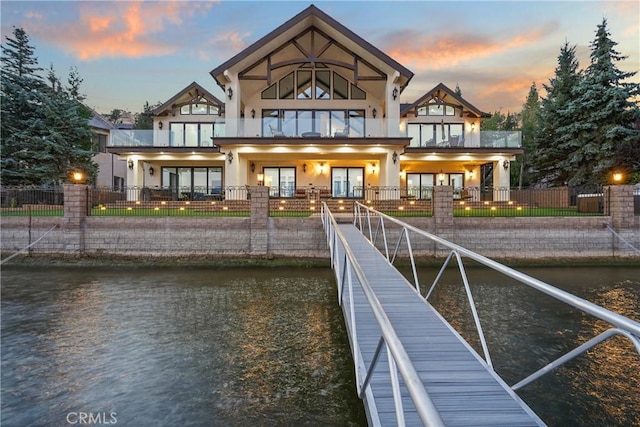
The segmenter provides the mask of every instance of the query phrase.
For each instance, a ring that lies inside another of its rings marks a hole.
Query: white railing
[[[424,387],[407,353],[377,297],[371,287],[361,267],[358,263],[347,242],[338,227],[335,219],[327,207],[326,203],[322,203],[322,219],[331,256],[331,263],[335,273],[338,286],[338,294],[340,305],[344,304],[343,296],[346,289],[349,295],[349,304],[348,311],[350,319],[350,331],[358,394],[360,398],[371,393],[369,381],[376,367],[379,354],[384,346],[388,355],[388,367],[391,380],[398,425],[404,425],[404,413],[400,391],[398,371],[402,377],[420,418],[425,426],[440,426],[444,424],[435,406]],[[381,331],[381,336],[369,368],[365,368],[357,341],[357,333],[353,295],[354,287],[359,284]]]
[[[615,335],[620,335],[629,339],[640,356],[640,323],[606,309],[497,262],[446,240],[370,208],[356,201],[354,206],[355,212],[354,223],[375,247],[383,246],[379,249],[392,265],[400,252],[400,247],[404,239],[411,264],[414,285],[418,293],[422,295],[410,235],[425,237],[438,245],[451,250],[425,297],[428,301],[450,261],[455,257],[463,282],[486,361],[489,366],[493,368],[486,340],[484,336],[462,260],[463,256],[479,263],[534,289],[544,293],[581,311],[606,322],[612,327],[533,373],[510,388],[517,390],[555,369]],[[390,253],[389,233],[386,225],[391,223],[400,227],[397,240],[393,246],[394,250]],[[379,236],[382,241],[378,242]]]

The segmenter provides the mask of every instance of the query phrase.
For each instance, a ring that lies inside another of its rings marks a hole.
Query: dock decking
[[[444,320],[431,305],[418,295],[411,285],[365,238],[354,225],[338,224],[339,229],[344,236],[402,343],[427,392],[446,426],[532,426],[545,425],[542,421]],[[363,359],[355,364],[360,365],[362,377],[370,365],[381,335],[380,329],[354,274],[353,296],[356,322],[356,343],[352,331],[349,292],[344,289],[342,306],[353,354],[353,346],[358,345]],[[371,388],[363,399],[370,425],[398,425],[388,365],[387,352],[382,350],[376,368],[370,382]],[[400,378],[405,425],[423,425],[405,386]],[[341,283],[344,272],[335,270],[337,280]],[[334,249],[340,254],[345,254],[341,244]]]

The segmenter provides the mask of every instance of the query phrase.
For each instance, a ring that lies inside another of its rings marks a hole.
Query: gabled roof
[[[110,130],[115,128],[115,125],[105,117],[93,110],[91,110],[93,114],[88,123],[90,127],[97,129]]]
[[[311,5],[251,45],[221,65],[213,69],[210,73],[219,85],[224,88],[227,81],[224,76],[225,71],[237,66],[248,58],[257,53],[271,43],[277,42],[278,39],[289,31],[294,30],[297,34],[296,27],[301,27],[300,31],[313,26],[318,26],[320,22],[327,25],[340,34],[347,40],[349,40],[356,44],[365,51],[400,74],[400,85],[403,89],[412,78],[414,74],[409,70],[343,25],[313,5]],[[273,49],[280,47],[274,45]],[[292,32],[291,36],[297,35]]]
[[[445,99],[446,97],[453,99],[455,104],[459,104],[467,114],[471,114],[477,117],[482,117],[484,118],[491,117],[491,114],[482,111],[470,103],[460,96],[459,96],[452,90],[442,83],[440,83],[425,94],[412,104],[402,104],[400,114],[404,116],[412,110],[422,106],[432,99],[438,99],[448,103],[453,103]]]
[[[174,109],[183,105],[198,102],[198,101],[210,105],[214,105],[224,109],[224,103],[197,83],[193,82],[160,106],[145,113],[154,116],[165,115]]]

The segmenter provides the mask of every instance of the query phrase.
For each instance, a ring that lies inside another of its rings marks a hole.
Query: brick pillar
[[[269,187],[263,186],[250,186],[251,202],[251,212],[250,253],[253,255],[267,255],[269,246],[268,237],[269,203]]]
[[[84,233],[85,221],[87,216],[88,188],[86,185],[72,184],[64,184],[64,206],[63,229],[63,239],[66,253],[84,253]]]
[[[435,219],[435,226],[436,230],[442,230],[451,229],[453,226],[453,188],[450,186],[435,186],[433,189],[433,216]]]
[[[604,213],[611,217],[612,226],[617,230],[631,228],[634,224],[634,208],[633,185],[615,185],[604,187]]]

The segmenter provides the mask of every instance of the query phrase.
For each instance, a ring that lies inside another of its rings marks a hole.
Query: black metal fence
[[[4,186],[0,188],[0,215],[5,216],[63,216],[64,193],[62,186]]]
[[[88,215],[106,216],[249,216],[251,210],[250,201],[251,195],[249,186],[229,186],[210,189],[202,187],[158,187],[88,188]],[[528,189],[480,187],[454,188],[452,194],[454,216],[462,217],[505,216],[596,216],[605,214],[605,200],[603,187],[588,187],[526,188]],[[390,214],[420,216],[430,216],[432,212],[433,187],[373,186],[352,187],[346,194],[332,192],[332,188],[308,186],[283,189],[278,186],[270,189],[270,215],[275,216],[294,216],[312,215],[318,211],[321,202],[325,201],[339,209],[349,210],[354,200],[370,204]],[[62,216],[64,199],[63,186],[21,187],[0,187],[0,216]],[[634,210],[636,215],[640,215],[640,187],[634,190]]]
[[[204,187],[137,187],[133,186],[120,189],[104,188],[95,188],[89,189],[88,200],[88,209],[89,215],[96,216],[250,216],[250,193],[247,186],[229,186],[208,190]]]
[[[480,217],[491,216],[501,217],[510,216],[591,216],[604,215],[604,207],[605,199],[602,187],[591,187],[584,187],[526,188],[527,189],[501,187],[479,188],[462,188],[454,190],[454,216],[476,216]]]

